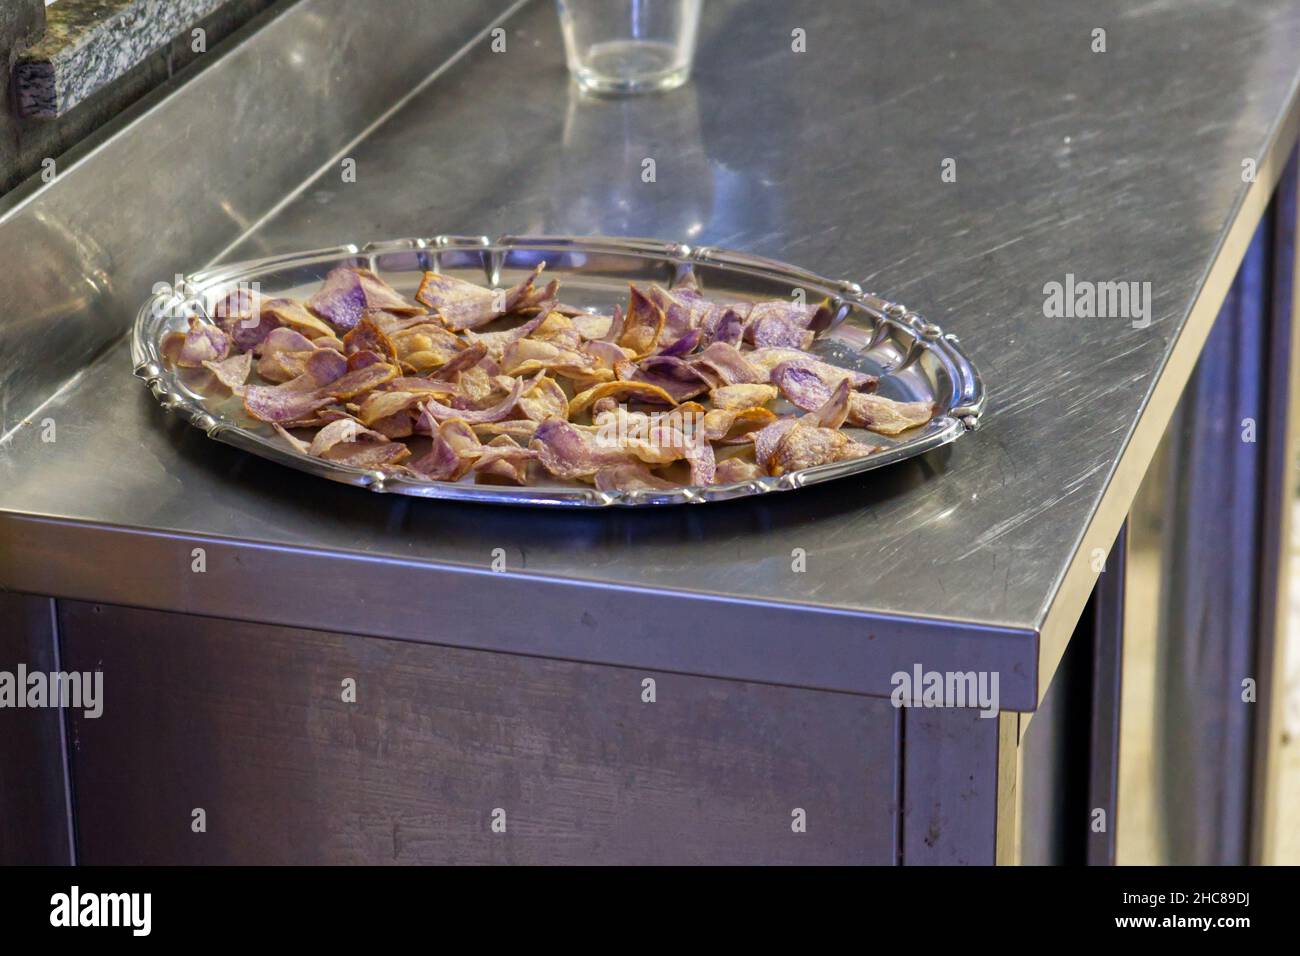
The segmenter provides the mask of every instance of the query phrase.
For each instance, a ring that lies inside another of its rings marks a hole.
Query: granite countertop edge
[[[118,79],[155,51],[224,5],[228,0],[61,0],[48,8],[45,37],[17,57],[13,71],[16,110],[21,117],[59,117],[97,91]]]

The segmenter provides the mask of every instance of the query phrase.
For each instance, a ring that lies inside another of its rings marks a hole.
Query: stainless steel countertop
[[[545,513],[386,498],[314,480],[246,456],[170,419],[131,377],[126,345],[113,348],[33,417],[59,422],[58,442],[42,444],[38,426],[18,430],[0,464],[7,527],[29,537],[0,567],[5,584],[223,614],[244,593],[236,614],[421,639],[884,693],[893,663],[1007,666],[1021,675],[1003,705],[1031,708],[1043,692],[1095,577],[1089,555],[1113,540],[1295,135],[1300,8],[1285,0],[1062,4],[1031,0],[970,4],[830,2],[706,4],[694,82],[667,96],[624,100],[587,100],[568,83],[552,4],[534,2],[509,19],[507,53],[480,45],[344,155],[356,159],[357,182],[342,183],[336,162],[223,255],[226,261],[343,242],[447,232],[635,235],[736,248],[864,283],[958,334],[986,379],[991,399],[980,430],[948,449],[889,470],[760,500],[648,513]],[[1077,279],[1150,281],[1154,300],[1149,328],[1120,319],[1045,319],[1044,283]],[[174,536],[205,538],[232,554],[223,590],[197,575],[186,585],[165,561],[170,546],[184,572],[191,544]],[[447,621],[486,606],[496,635]],[[575,637],[599,604],[600,639]],[[496,548],[506,553],[506,574],[486,572]],[[1106,29],[1107,53],[1092,53],[1093,28]],[[941,182],[941,161],[956,159],[957,182]],[[641,182],[642,159],[655,158],[657,182]],[[790,51],[794,28],[806,30],[807,53]],[[276,575],[293,574],[291,597],[270,584]],[[794,548],[807,551],[807,571],[791,571]],[[1255,183],[1242,181],[1245,158],[1260,164]]]

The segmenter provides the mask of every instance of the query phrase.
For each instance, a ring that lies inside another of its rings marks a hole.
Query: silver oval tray
[[[133,328],[132,349],[135,372],[164,407],[180,415],[215,439],[310,474],[381,492],[506,504],[581,507],[669,505],[718,501],[797,488],[889,465],[945,445],[977,426],[985,401],[983,383],[954,337],[900,305],[866,292],[854,282],[832,280],[776,261],[719,249],[624,238],[438,236],[342,246],[221,266],[186,277],[177,287],[161,289],[142,306]],[[341,265],[368,266],[406,296],[412,296],[424,271],[432,270],[496,287],[511,285],[544,259],[547,276],[559,277],[565,304],[603,310],[626,298],[627,282],[668,284],[682,264],[690,264],[706,297],[718,301],[789,298],[801,288],[808,302],[831,297],[833,318],[819,333],[811,351],[830,363],[880,376],[879,394],[905,401],[928,400],[937,407],[933,420],[894,439],[870,434],[871,443],[885,447],[869,456],[743,482],[669,490],[606,491],[556,480],[524,487],[431,481],[337,464],[296,452],[268,426],[246,416],[238,399],[201,395],[161,361],[160,344],[166,332],[185,327],[187,316],[196,313],[210,319],[216,303],[239,285],[256,283],[261,294],[307,298],[331,268]]]

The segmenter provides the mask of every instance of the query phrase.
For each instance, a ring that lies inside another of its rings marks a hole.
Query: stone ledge
[[[14,100],[20,117],[60,117],[99,89],[117,80],[160,48],[225,4],[228,0],[60,0],[46,10],[46,27],[44,37],[18,57],[13,70]]]

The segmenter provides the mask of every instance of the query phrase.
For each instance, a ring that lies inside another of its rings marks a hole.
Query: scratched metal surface
[[[218,444],[168,418],[132,379],[126,347],[115,348],[45,411],[65,428],[53,446],[26,428],[1,466],[6,510],[384,558],[357,571],[381,593],[387,561],[485,568],[499,547],[514,572],[907,618],[936,617],[1030,631],[1039,627],[1246,190],[1241,161],[1261,154],[1293,103],[1300,10],[1287,0],[1058,4],[1029,0],[961,4],[837,1],[706,5],[694,83],[667,96],[630,100],[583,100],[568,83],[552,4],[535,2],[511,19],[506,53],[481,46],[352,150],[357,182],[344,183],[334,165],[225,256],[230,260],[372,238],[438,233],[589,233],[662,237],[744,250],[849,279],[904,303],[959,335],[986,378],[991,401],[981,430],[953,447],[892,469],[771,499],[649,513],[541,514],[425,501],[397,501],[301,476]],[[1151,282],[1150,326],[1136,329],[1125,319],[1045,319],[1043,284],[1065,278]],[[941,160],[956,159],[957,182],[940,182]],[[807,53],[791,52],[791,30],[806,30]],[[1090,50],[1095,27],[1106,29],[1107,53]],[[793,549],[807,551],[807,571],[791,571]],[[643,159],[656,160],[656,182],[642,182]],[[491,600],[490,576],[474,591]]]

